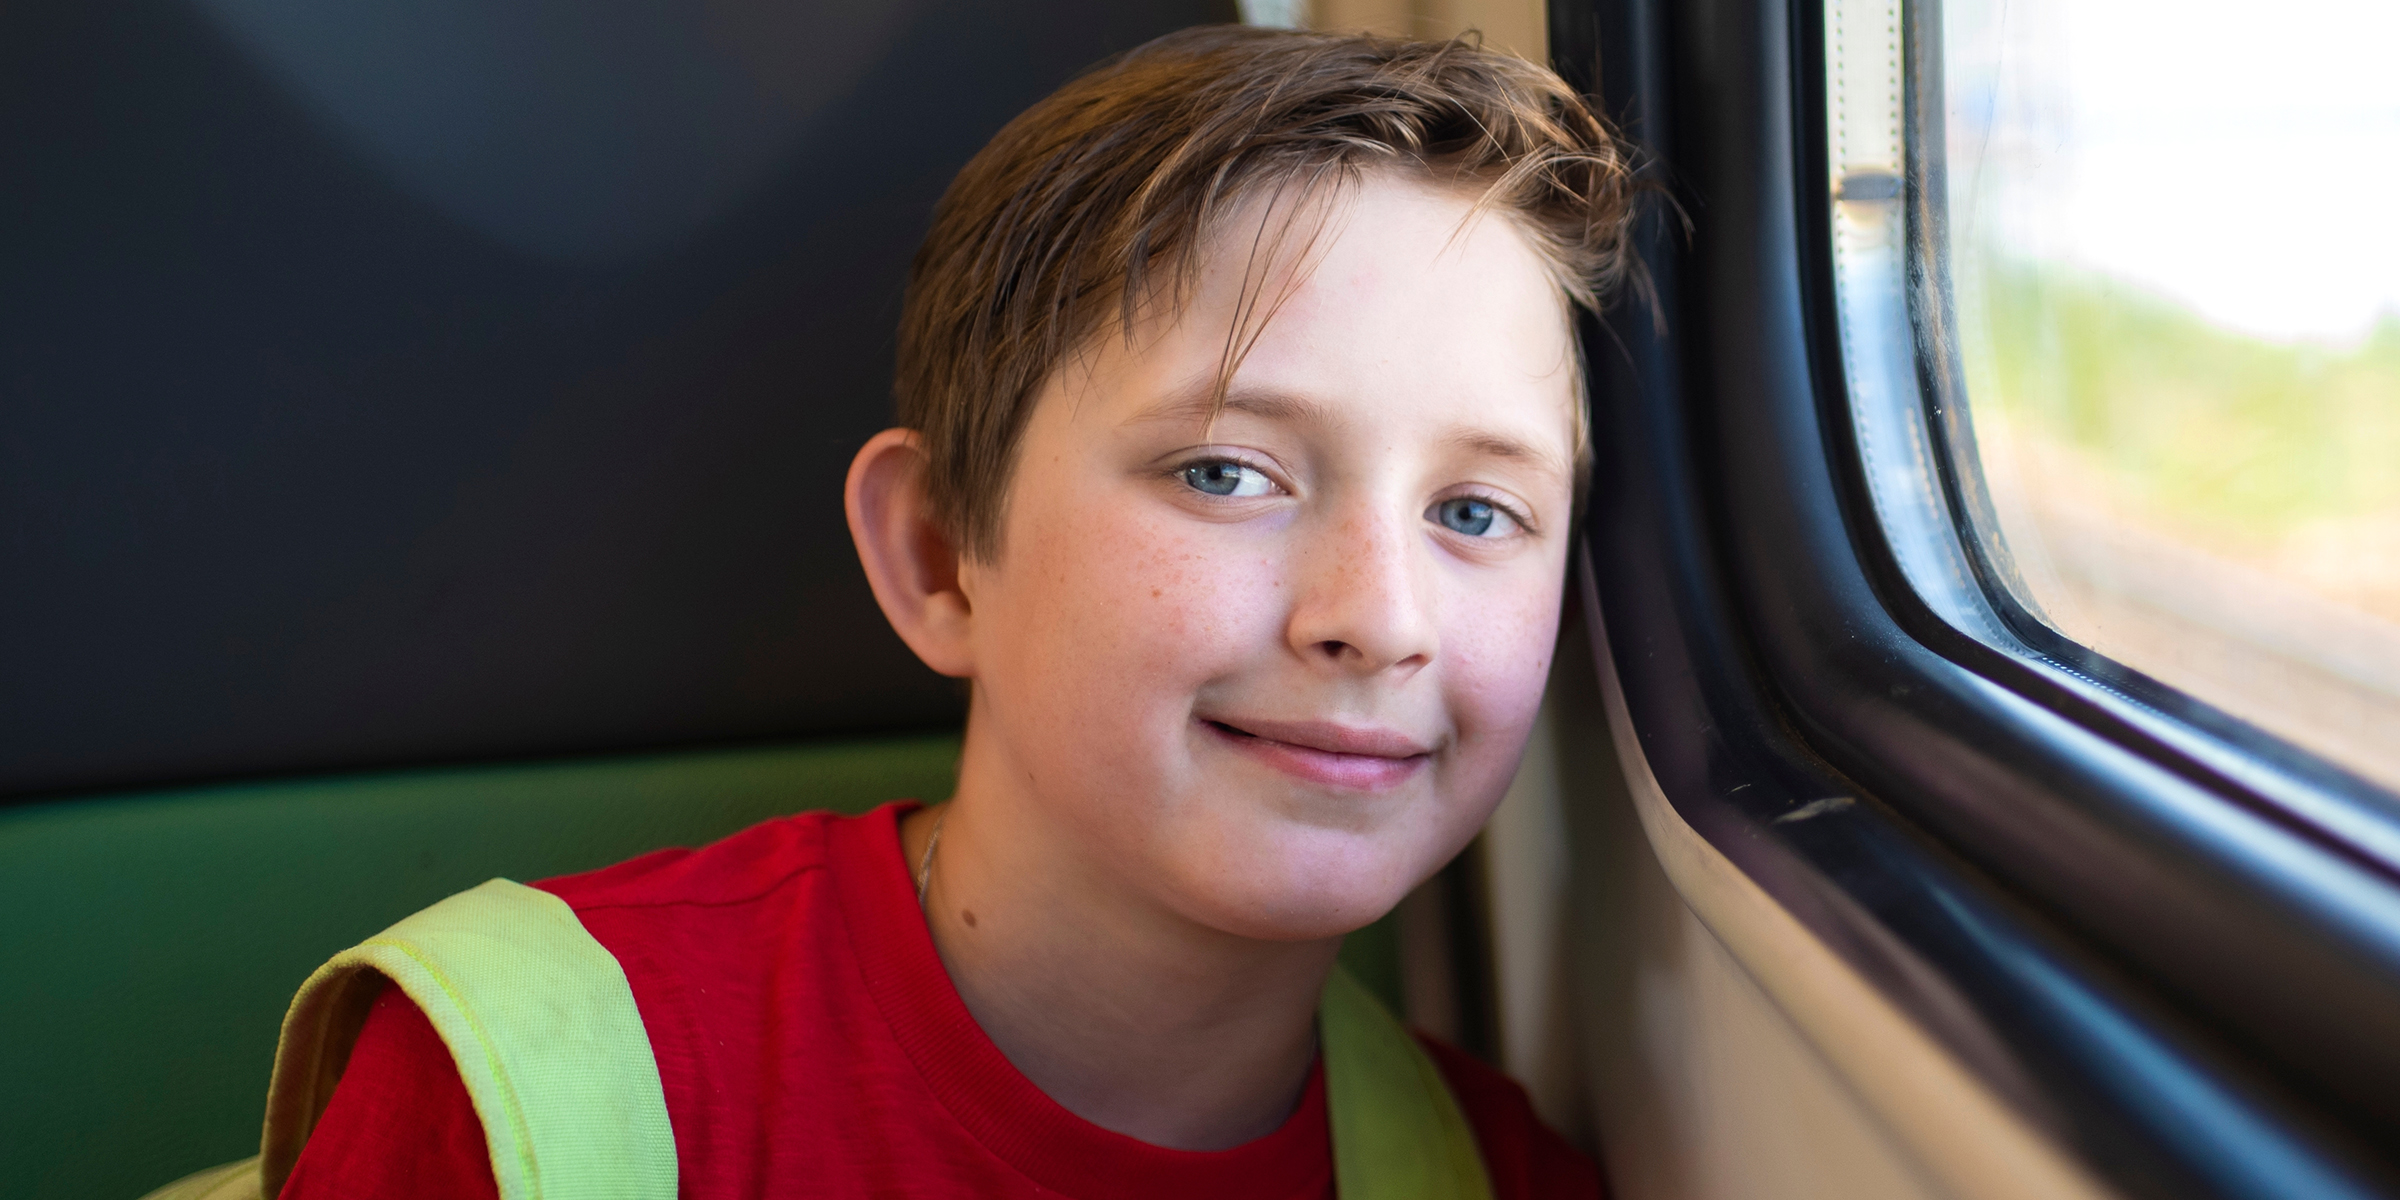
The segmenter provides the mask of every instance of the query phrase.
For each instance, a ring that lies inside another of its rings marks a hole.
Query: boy
[[[931,667],[973,682],[957,791],[946,805],[774,821],[698,851],[668,851],[546,885],[623,968],[657,1063],[682,1195],[1330,1196],[1335,1186],[1316,1013],[1343,934],[1377,918],[1469,841],[1513,776],[1550,666],[1584,441],[1572,305],[1588,305],[1621,271],[1627,171],[1601,124],[1547,71],[1473,47],[1225,28],[1173,34],[1074,82],[1009,125],[953,183],[911,276],[897,375],[902,424],[862,448],[847,480],[848,519],[870,582],[894,628]],[[451,1054],[397,987],[375,1002],[330,1102],[281,1193],[286,1197],[495,1195],[491,1152]],[[1536,1121],[1515,1086],[1454,1051],[1430,1046],[1499,1197],[1598,1194],[1595,1170]]]

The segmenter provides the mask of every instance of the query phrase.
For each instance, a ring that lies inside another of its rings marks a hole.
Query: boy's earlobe
[[[849,526],[867,578],[887,619],[912,650],[936,672],[955,677],[972,676],[971,606],[961,586],[959,551],[931,516],[924,485],[927,459],[915,430],[888,429],[872,437],[854,459],[845,482],[845,505]]]

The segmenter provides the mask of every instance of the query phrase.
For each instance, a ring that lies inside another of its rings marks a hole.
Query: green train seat
[[[0,1126],[0,1176],[20,1199],[133,1197],[190,1171],[255,1153],[277,1030],[295,988],[324,959],[426,904],[495,876],[527,880],[599,867],[662,846],[700,844],[772,816],[819,807],[858,813],[893,798],[943,799],[950,788],[957,741],[950,736],[915,736],[538,763],[386,772],[178,789],[0,810],[0,953],[7,957],[9,986],[0,990],[0,1070],[10,1110]]]

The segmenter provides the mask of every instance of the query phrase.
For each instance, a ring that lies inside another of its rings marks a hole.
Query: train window
[[[1835,280],[1847,377],[1869,491],[1909,582],[1953,624],[1994,641],[2031,631],[2185,693],[2388,787],[2400,787],[2400,360],[2400,229],[2387,212],[2400,183],[2400,78],[2379,59],[2400,36],[2400,11],[2383,0],[2296,0],[2267,22],[2222,0],[1959,0],[1903,10],[1897,0],[1829,0],[1826,60]]]

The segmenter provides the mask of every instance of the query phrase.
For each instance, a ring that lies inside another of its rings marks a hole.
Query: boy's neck
[[[1011,1063],[1059,1104],[1096,1125],[1158,1145],[1187,1150],[1222,1150],[1273,1132],[1293,1110],[1315,1059],[1315,1005],[1340,939],[1292,943],[1244,938],[1198,924],[1133,894],[1101,865],[1082,861],[1074,841],[1044,827],[1039,805],[1015,803],[1005,790],[976,786],[976,774],[962,763],[961,788],[950,804],[911,815],[902,825],[904,860],[915,871],[939,819],[942,833],[929,873],[927,920],[941,958],[969,1011]]]

